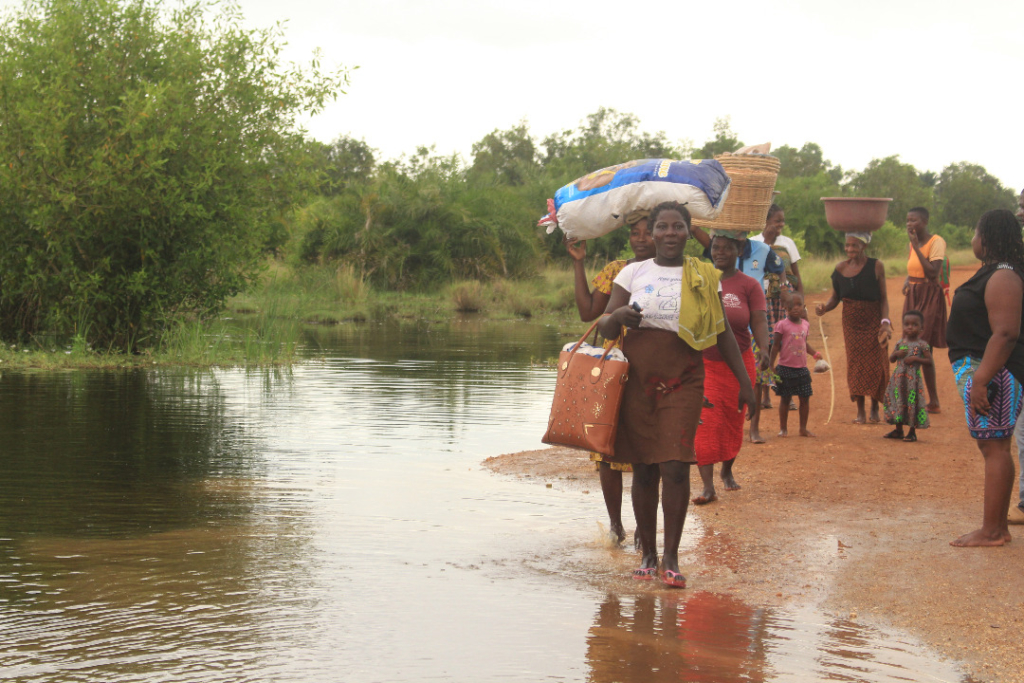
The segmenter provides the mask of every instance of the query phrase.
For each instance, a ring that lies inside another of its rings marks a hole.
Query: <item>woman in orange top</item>
[[[924,319],[920,338],[934,348],[946,348],[947,309],[944,290],[939,278],[946,254],[946,244],[942,237],[930,234],[928,230],[929,213],[924,207],[914,207],[907,212],[906,224],[910,245],[908,265],[908,275],[903,288],[905,298],[903,315],[912,310],[921,311]],[[936,388],[935,369],[934,365],[922,367],[929,400],[926,408],[929,413],[939,413],[940,406]]]

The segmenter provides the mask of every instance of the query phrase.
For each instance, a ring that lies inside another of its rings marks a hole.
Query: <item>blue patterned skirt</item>
[[[990,403],[989,415],[985,416],[977,415],[970,404],[970,392],[973,385],[973,376],[980,364],[980,359],[965,357],[952,364],[955,379],[965,407],[966,420],[972,438],[980,440],[991,440],[1012,438],[1017,418],[1021,412],[1024,395],[1024,386],[1004,367],[996,374],[989,386],[994,388],[994,395]]]

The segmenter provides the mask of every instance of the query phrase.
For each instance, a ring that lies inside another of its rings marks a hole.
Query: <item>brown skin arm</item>
[[[628,306],[630,293],[619,285],[614,285],[605,310],[605,314],[598,323],[598,330],[605,339],[616,339],[619,335],[623,326],[633,329],[638,328],[642,319],[642,314],[634,310]]]
[[[908,353],[906,349],[899,348],[899,344],[897,344],[889,358],[890,362],[894,363],[905,357]]]
[[[566,240],[566,250],[574,260],[574,289],[575,301],[581,321],[590,322],[597,318],[605,310],[610,296],[596,290],[591,291],[585,268],[586,241]]]
[[[798,293],[804,296],[804,290],[802,278],[800,278],[800,274],[799,270],[798,263],[794,262],[791,264],[791,268],[796,279],[797,283],[795,288]]]
[[[750,327],[753,333],[753,337],[759,348],[759,355],[757,359],[757,363],[760,370],[764,370],[769,366],[768,345],[768,331],[766,311],[751,311]]]
[[[774,332],[770,362],[770,367],[774,370],[781,347],[782,341],[782,334],[778,332]]]
[[[836,308],[840,304],[840,299],[837,291],[833,288],[830,298],[823,304],[818,303],[815,307],[816,316],[822,316],[826,313]]]
[[[999,270],[989,278],[985,293],[985,302],[992,334],[987,344],[980,364],[973,377],[973,383],[970,395],[970,402],[976,413],[987,416],[990,406],[987,396],[987,386],[1009,358],[1020,334],[1021,314],[1021,303],[1024,296],[1024,282],[1011,270]]]
[[[747,419],[752,419],[755,409],[755,399],[752,384],[743,363],[741,354],[730,325],[726,323],[723,332],[717,336],[716,346],[723,359],[733,373],[740,385],[738,407],[739,411],[746,407]]]
[[[920,246],[920,242],[915,233],[911,231],[909,235],[910,245],[916,254],[922,266],[926,278],[930,280],[937,279],[941,265],[941,260],[937,261],[928,261],[921,251]],[[909,280],[906,286],[908,289]]]
[[[702,229],[691,225],[690,228],[690,236],[694,238],[702,247],[706,249],[710,248],[711,239],[708,233]]]

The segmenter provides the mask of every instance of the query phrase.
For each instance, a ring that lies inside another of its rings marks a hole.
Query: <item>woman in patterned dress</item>
[[[588,284],[584,262],[586,254],[585,242],[567,240],[567,251],[574,260],[574,281],[575,299],[581,322],[591,322],[603,313],[610,297],[614,279],[628,263],[646,260],[655,257],[655,248],[648,222],[648,212],[637,210],[627,216],[627,225],[630,231],[629,242],[635,257],[628,260],[616,260],[609,263]],[[617,545],[625,539],[625,532],[621,517],[621,508],[623,489],[622,471],[631,472],[631,466],[627,463],[606,461],[599,453],[591,453],[589,458],[597,464],[603,496],[609,516],[611,537]]]

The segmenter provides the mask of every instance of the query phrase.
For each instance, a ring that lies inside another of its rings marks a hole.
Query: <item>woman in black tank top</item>
[[[1024,397],[1024,339],[1021,335],[1021,322],[1024,315],[1024,245],[1019,224],[1011,211],[998,210],[985,213],[977,225],[972,243],[975,255],[983,264],[974,276],[957,289],[951,305],[947,328],[948,353],[964,404],[968,426],[985,459],[984,513],[982,527],[951,542],[956,547],[998,546],[1010,541],[1007,515],[1014,482],[1014,465],[1011,455],[1011,440]]]
[[[815,306],[818,317],[843,303],[842,322],[847,358],[847,381],[851,399],[858,406],[855,423],[880,422],[879,405],[884,399],[889,377],[889,369],[887,343],[892,333],[885,282],[884,265],[880,262],[865,255],[866,242],[851,234],[846,236],[845,250],[849,260],[838,263],[832,275],[833,292],[828,302]],[[871,399],[870,418],[865,412],[865,396]]]

